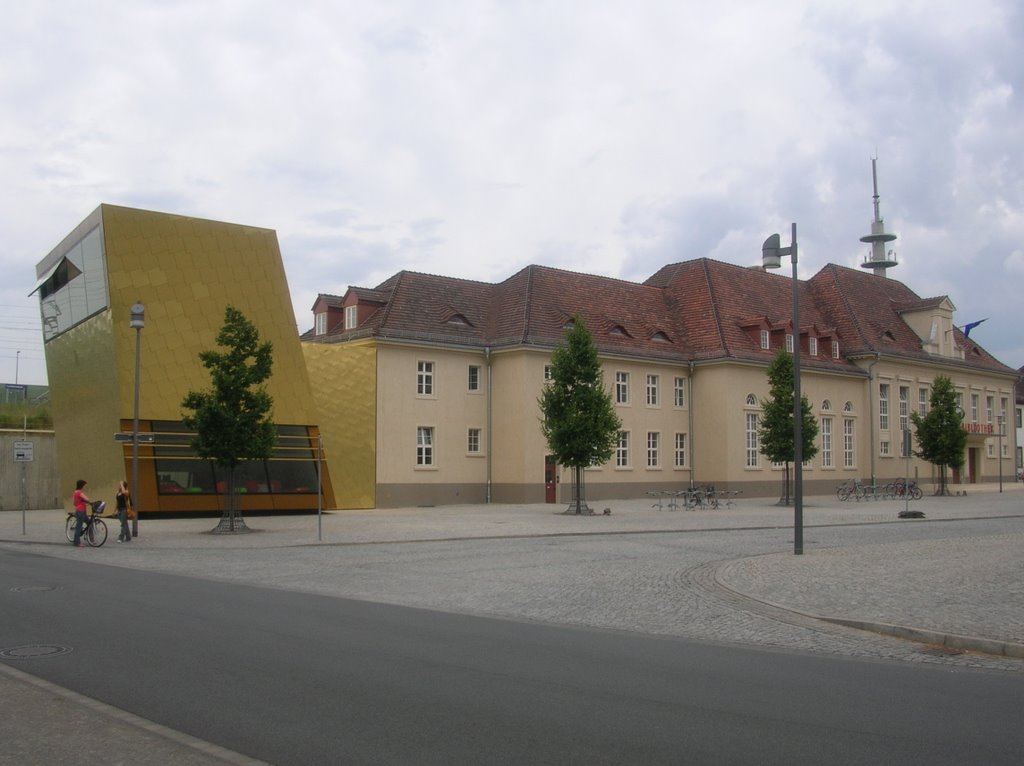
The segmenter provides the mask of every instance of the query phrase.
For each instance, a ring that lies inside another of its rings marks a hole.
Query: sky
[[[950,296],[958,325],[987,318],[970,336],[1011,368],[1024,366],[1020,303],[1024,272],[1024,18],[1019,0],[799,0],[694,2],[687,0],[406,0],[195,0],[0,0],[0,232],[0,381],[46,383],[34,265],[102,202],[276,229],[300,332],[310,328],[316,295],[373,286],[402,269],[498,283],[531,263],[641,282],[665,264],[705,257],[745,266],[760,264],[762,241],[776,231],[788,245],[791,222],[797,222],[800,278],[809,278],[829,262],[857,268],[871,251],[859,238],[870,233],[873,214],[871,159],[877,158],[880,209],[899,265],[888,273],[922,297]]]

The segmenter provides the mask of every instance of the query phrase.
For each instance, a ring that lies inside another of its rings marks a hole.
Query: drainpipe
[[[869,381],[869,393],[868,397],[869,413],[869,438],[871,485],[876,484],[875,467],[875,430],[874,393],[875,389],[874,382],[873,367],[880,361],[880,354],[876,352],[874,361],[870,363],[868,367]]]
[[[485,504],[491,504],[492,500],[492,380],[490,347],[485,347],[484,351],[485,357],[487,378],[486,417],[486,475]]]
[[[693,418],[694,407],[693,394],[693,378],[695,366],[692,360],[689,363],[689,374],[687,379],[688,397],[687,401],[688,417],[690,472],[690,489],[694,489],[695,462],[694,464],[694,442],[695,440]]]

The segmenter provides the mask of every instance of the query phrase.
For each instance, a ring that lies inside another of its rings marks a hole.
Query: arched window
[[[853,412],[853,405],[851,401],[846,401],[843,407],[843,412],[849,413]]]
[[[746,398],[746,406],[750,407],[754,407],[758,406],[757,399],[753,393],[749,393]]]
[[[825,399],[822,403],[822,408],[821,406],[822,411],[831,411],[832,407],[829,399]]]

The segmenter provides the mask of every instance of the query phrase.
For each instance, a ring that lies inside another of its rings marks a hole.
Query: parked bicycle
[[[923,495],[922,491],[914,480],[910,480],[908,484],[903,478],[890,483],[886,487],[886,495],[892,499],[902,499],[908,497],[914,500],[920,499]]]
[[[91,502],[89,511],[86,515],[86,520],[83,525],[81,539],[85,540],[91,547],[100,547],[106,542],[108,531],[106,524],[100,516],[105,509],[106,505],[104,501],[100,500]],[[66,529],[66,536],[69,543],[74,541],[76,521],[75,514],[71,512],[67,514]]]

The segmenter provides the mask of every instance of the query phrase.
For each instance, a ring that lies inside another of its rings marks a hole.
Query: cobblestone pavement
[[[1024,648],[1024,486],[1009,484],[1005,493],[972,491],[968,497],[925,498],[913,504],[928,517],[923,521],[897,520],[901,502],[842,503],[833,497],[807,497],[804,512],[804,556],[793,556],[793,510],[753,499],[714,511],[660,510],[648,501],[607,502],[611,515],[565,516],[554,506],[469,506],[342,512],[314,516],[248,516],[249,535],[211,535],[215,518],[140,518],[140,537],[127,545],[117,544],[114,519],[108,544],[98,549],[73,549],[63,537],[63,511],[0,512],[0,547],[117,566],[479,615],[866,658],[1015,673],[1024,672],[1024,659],[954,649],[849,627],[830,620],[848,620],[874,626],[903,626],[945,636],[963,636],[995,649]],[[242,763],[246,759],[111,710],[54,687],[39,687],[17,671],[0,666],[0,695],[22,713],[0,732],[13,748],[38,754],[38,732],[102,716],[110,735],[94,753],[79,747],[82,738],[51,739],[53,762],[116,762],[115,755],[134,763]]]

